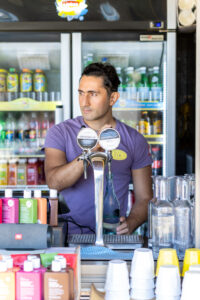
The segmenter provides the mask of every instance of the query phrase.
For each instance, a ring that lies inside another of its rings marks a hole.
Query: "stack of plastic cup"
[[[159,256],[158,256],[156,272],[156,276],[158,276],[160,267],[163,265],[172,265],[177,266],[177,267],[179,271],[179,275],[180,273],[179,263],[176,250],[171,248],[164,248],[159,251]]]
[[[180,276],[179,271],[177,266],[171,265],[164,265],[160,267],[159,272],[156,283],[156,292],[155,290],[156,296],[156,300],[180,300],[181,290]]]
[[[184,276],[186,271],[188,271],[190,267],[190,266],[195,265],[196,265],[200,264],[200,249],[192,248],[188,249],[186,249],[184,258],[183,265],[182,276]]]
[[[131,299],[154,299],[154,263],[152,251],[149,249],[144,248],[140,248],[135,250],[134,255],[132,260],[130,276],[131,278],[131,294],[130,292]]]
[[[110,260],[108,266],[106,279],[105,288],[105,300],[129,300],[129,277],[127,265],[125,261],[121,260]]]
[[[186,271],[185,274],[183,281],[182,289],[182,293],[181,300],[199,300],[200,298],[200,272],[192,271]]]

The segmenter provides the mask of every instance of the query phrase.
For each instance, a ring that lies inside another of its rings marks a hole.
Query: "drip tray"
[[[133,235],[103,235],[103,238],[105,246],[111,249],[122,250],[136,249],[137,248],[142,247],[142,246],[144,242],[143,238],[141,236]],[[73,247],[77,245],[85,246],[94,245],[95,243],[96,238],[95,234],[76,234],[72,235],[68,235],[68,246]]]

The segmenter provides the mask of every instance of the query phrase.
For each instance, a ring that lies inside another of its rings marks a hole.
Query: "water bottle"
[[[35,153],[38,151],[39,147],[39,126],[36,113],[32,112],[34,113],[31,113],[31,117],[29,125],[29,142],[30,148],[34,154]]]
[[[119,79],[120,81],[120,83],[118,87],[118,91],[120,94],[120,98],[123,98],[124,94],[123,89],[123,81],[121,67],[116,67],[116,71]]]
[[[9,112],[5,124],[5,138],[6,148],[8,148],[10,152],[14,153],[15,151],[16,133],[16,122],[12,114],[12,113]]]
[[[132,100],[136,100],[137,98],[137,90],[136,85],[134,81],[134,68],[130,66],[131,67],[126,68],[126,95],[127,99]]]
[[[182,178],[179,182],[175,182],[181,186],[176,188],[177,190],[181,188],[181,192],[180,199],[178,199],[173,202],[174,206],[175,220],[175,237],[174,244],[178,254],[184,256],[185,250],[190,247],[191,237],[191,215],[190,217],[191,211],[189,201],[189,185],[186,179]]]
[[[151,87],[152,101],[160,101],[158,102],[162,101],[162,85],[160,81],[159,67],[158,66],[154,66],[156,67],[153,67],[153,75],[151,77]]]
[[[0,120],[0,149],[4,148],[5,146],[5,132],[6,134],[5,129],[5,122],[2,118],[2,120]]]
[[[173,248],[174,244],[174,211],[173,204],[169,202],[170,199],[169,194],[170,196],[169,185],[169,179],[167,178],[161,177],[159,181],[159,197],[157,201],[152,206],[152,246],[154,253],[158,253],[161,248]]]
[[[29,124],[28,119],[25,113],[22,113],[22,114],[18,121],[17,126],[18,144],[19,153],[26,153],[28,145],[29,131]]]
[[[139,83],[138,84],[139,100],[140,101],[148,101],[149,99],[149,94],[150,88],[147,75],[146,72],[146,67],[141,67],[139,70],[139,71],[141,75],[141,79]]]
[[[111,171],[109,166],[109,169],[107,177],[107,183],[106,190],[104,198],[103,218],[103,233],[105,234],[109,234],[111,235],[116,234],[116,229],[120,224],[120,207],[118,199],[115,193],[113,184],[112,175]]]

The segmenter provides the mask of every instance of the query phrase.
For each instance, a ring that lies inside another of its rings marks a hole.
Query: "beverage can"
[[[46,77],[44,73],[41,69],[36,69],[34,74],[33,76],[33,80],[34,92],[45,92],[46,90]]]
[[[28,69],[24,68],[23,70],[22,68],[22,73],[20,75],[20,88],[21,92],[31,92],[32,90],[32,73],[30,69]]]
[[[7,70],[3,69],[0,69],[0,92],[6,92],[7,88]]]
[[[16,70],[15,68],[11,68],[10,67],[9,72],[7,76],[7,91],[10,92],[18,92],[19,78],[18,73],[17,75]]]

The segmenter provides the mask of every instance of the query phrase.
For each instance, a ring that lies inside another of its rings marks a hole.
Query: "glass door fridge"
[[[34,35],[24,34],[22,39],[22,35],[16,33],[10,42],[0,42],[0,189],[3,194],[5,188],[10,188],[15,191],[20,191],[26,188],[35,189],[48,190],[45,180],[44,169],[44,152],[43,148],[47,130],[55,124],[60,122],[64,119],[70,118],[70,76],[69,72],[70,52],[70,38],[69,34],[57,34],[56,39],[52,41],[50,36],[39,34],[34,39]]]
[[[113,108],[113,115],[118,119],[139,131],[147,140],[153,160],[152,169],[153,175],[157,175],[170,176],[175,174],[175,58],[176,52],[175,47],[176,37],[176,33],[172,32],[165,34],[138,32],[99,32],[98,33],[88,32],[86,33],[73,33],[72,38],[73,100],[73,117],[80,115],[77,90],[80,76],[83,68],[92,62],[107,62],[113,64],[115,67],[121,82],[119,87],[120,97]]]

